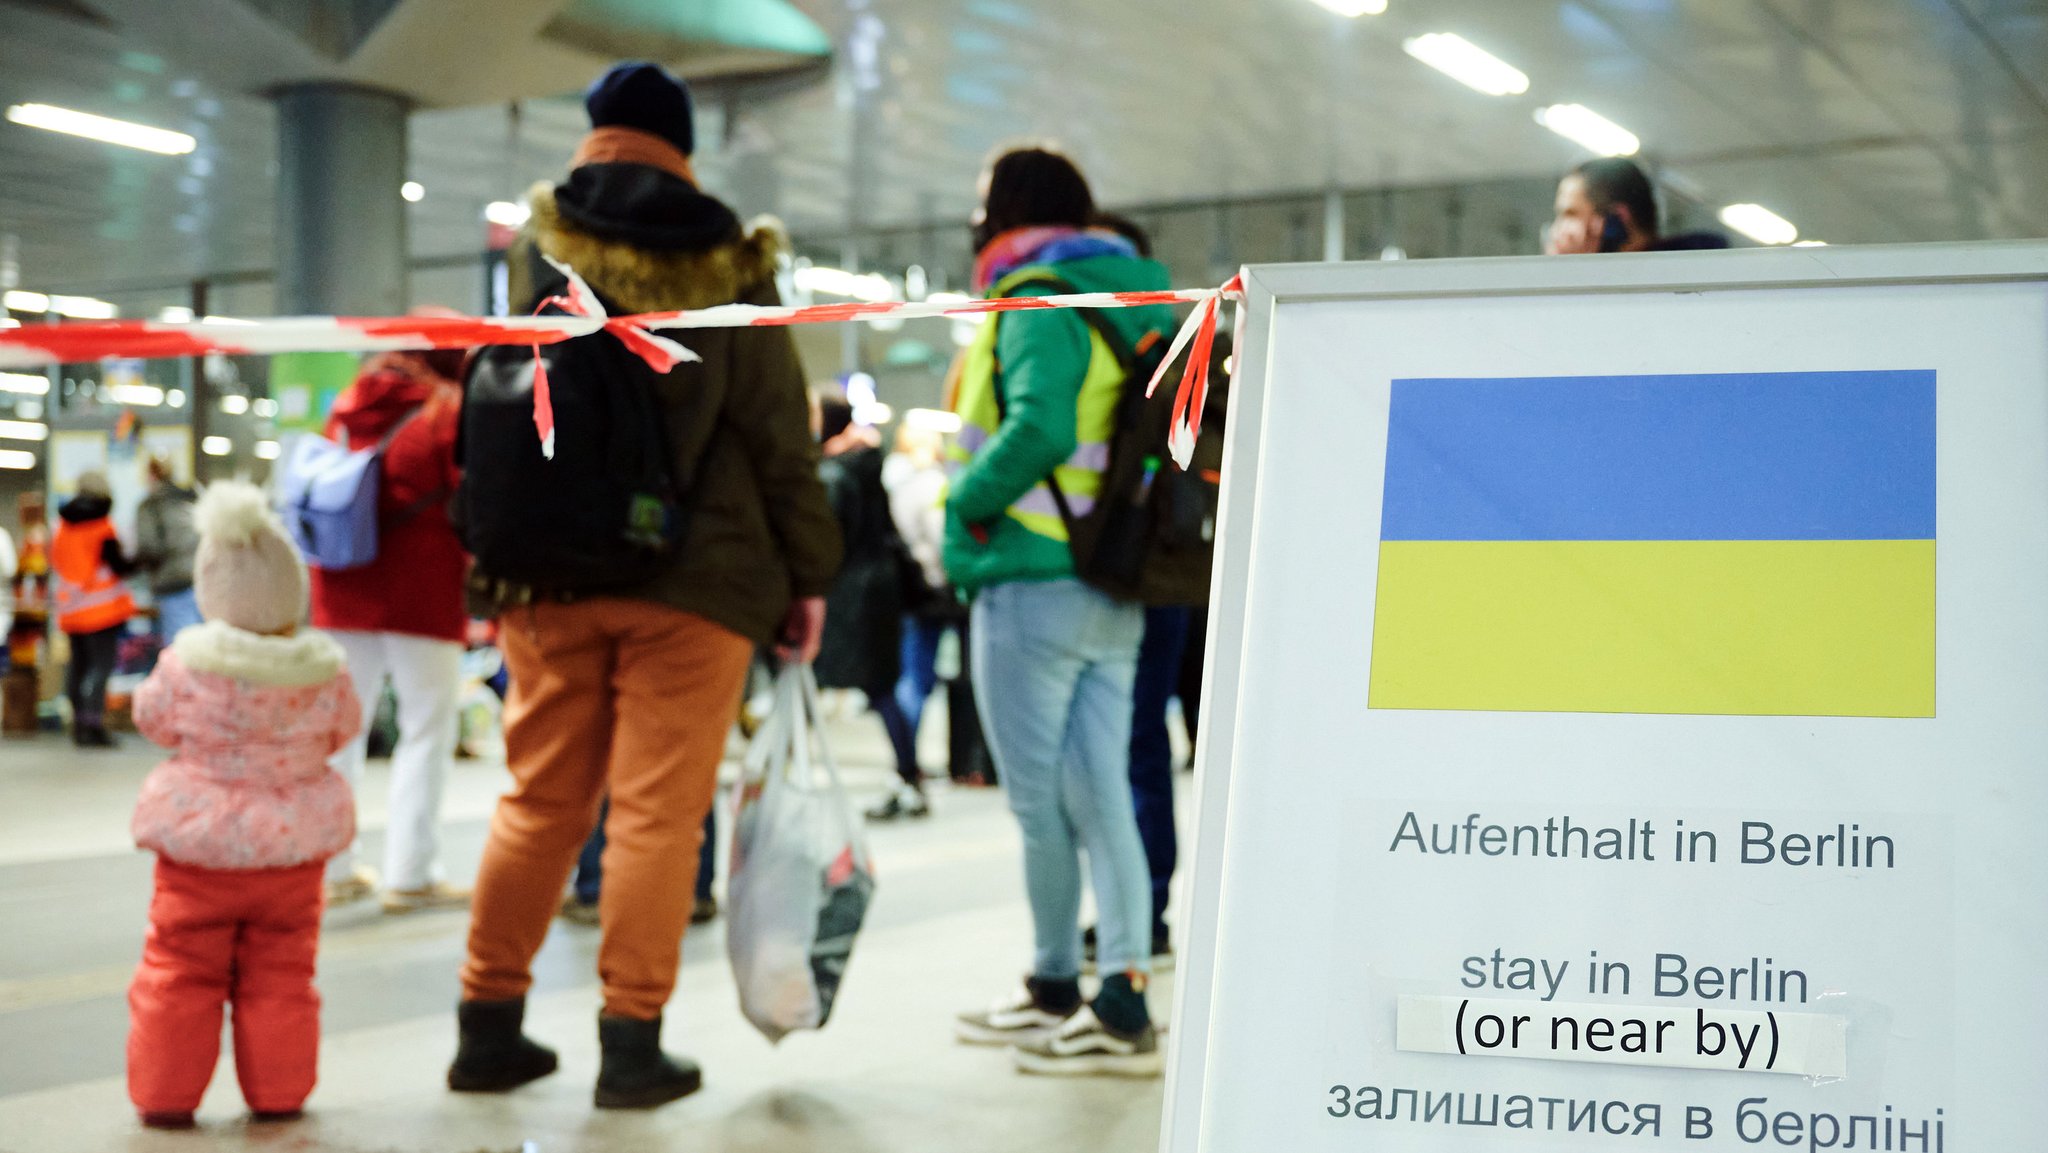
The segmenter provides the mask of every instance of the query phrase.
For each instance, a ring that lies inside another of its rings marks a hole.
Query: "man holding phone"
[[[1718,233],[1704,231],[1669,237],[1661,235],[1661,220],[1654,185],[1639,165],[1625,158],[1602,158],[1581,163],[1562,179],[1557,190],[1554,219],[1545,237],[1545,252],[1551,255],[1567,254],[1712,249],[1728,248],[1728,238]]]

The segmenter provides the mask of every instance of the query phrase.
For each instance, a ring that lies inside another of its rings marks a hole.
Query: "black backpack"
[[[463,473],[456,501],[456,522],[476,565],[473,585],[500,601],[536,595],[584,594],[631,588],[656,578],[673,566],[685,530],[686,496],[677,483],[660,393],[661,376],[611,334],[600,332],[538,348],[513,344],[480,349],[468,370],[457,454]],[[532,414],[536,359],[546,364],[556,436],[553,459],[544,457]],[[566,288],[566,278],[536,258],[538,294],[544,298]],[[686,361],[672,372],[702,374],[703,365]]]
[[[1098,309],[1079,309],[1083,321],[1104,340],[1124,373],[1113,421],[1108,464],[1095,506],[1077,518],[1054,476],[1046,480],[1068,530],[1077,575],[1088,584],[1116,598],[1154,606],[1199,605],[1209,600],[1220,479],[1214,469],[1181,470],[1171,459],[1168,444],[1175,390],[1164,383],[1150,399],[1144,393],[1170,346],[1163,332],[1151,332],[1134,349]],[[994,382],[999,414],[1008,417],[1000,364]],[[1032,278],[1064,295],[1078,291],[1062,279]]]

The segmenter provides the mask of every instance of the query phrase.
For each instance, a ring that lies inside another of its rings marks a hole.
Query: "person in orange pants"
[[[503,719],[512,790],[498,802],[477,876],[448,1088],[463,1093],[508,1093],[558,1070],[557,1054],[523,1032],[533,964],[607,789],[610,795],[600,912],[597,1108],[653,1108],[701,1089],[702,1068],[662,1050],[661,1032],[690,912],[696,863],[731,714],[754,648],[774,642],[801,659],[814,657],[842,542],[820,478],[802,365],[787,330],[734,328],[692,338],[698,366],[630,382],[658,403],[670,478],[687,478],[686,515],[666,516],[652,493],[676,487],[660,478],[633,498],[634,525],[614,524],[615,502],[597,500],[590,457],[566,449],[548,476],[564,497],[542,514],[510,470],[533,451],[530,419],[502,406],[510,361],[481,358],[469,377],[464,426],[466,469],[458,499],[475,568],[471,584],[497,615],[512,688]],[[609,70],[585,96],[593,131],[579,144],[566,180],[530,193],[531,217],[508,252],[508,297],[527,310],[568,283],[554,268],[574,267],[594,291],[625,312],[777,302],[776,271],[784,243],[775,232],[746,228],[730,208],[698,189],[691,162],[695,134],[688,86],[658,65],[632,61]],[[614,572],[599,571],[587,556],[600,540],[658,538],[657,522],[676,530],[676,539]],[[550,372],[556,397],[611,387],[608,362],[564,356]]]
[[[355,808],[347,782],[326,763],[355,733],[362,719],[342,648],[323,634],[298,629],[308,600],[306,569],[258,488],[231,482],[209,487],[194,513],[201,535],[196,571],[197,599],[207,622],[181,631],[134,697],[134,720],[145,736],[173,752],[145,781],[131,828],[137,844],[159,854],[142,963],[129,989],[128,1092],[146,1127],[189,1129],[218,1059],[223,1011],[232,1004],[235,1065],[245,1100],[259,1121],[296,1117],[315,1086],[320,1000],[313,986],[326,861],[351,843]]]

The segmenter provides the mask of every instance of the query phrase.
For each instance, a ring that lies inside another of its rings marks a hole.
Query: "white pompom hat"
[[[200,538],[195,567],[195,594],[203,616],[255,634],[275,634],[289,631],[303,621],[309,601],[309,577],[301,555],[259,488],[240,481],[219,481],[207,487],[196,504],[195,519]]]

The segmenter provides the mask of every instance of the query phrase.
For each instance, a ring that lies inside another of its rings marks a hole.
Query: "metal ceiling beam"
[[[579,87],[608,62],[546,42],[540,34],[572,0],[403,0],[353,56],[348,70],[357,82],[405,92],[423,107],[443,107],[495,103],[569,91]]]
[[[1924,239],[1915,225],[1892,204],[1874,196],[1858,182],[1847,179],[1817,159],[1810,152],[1786,140],[1777,124],[1744,106],[1725,86],[1714,84],[1670,56],[1653,50],[1626,19],[1606,9],[1604,0],[1593,0],[1585,10],[1606,26],[1619,42],[1700,99],[1740,124],[1766,147],[1788,148],[1790,160],[1833,187],[1844,197],[1891,227],[1897,239]],[[1768,0],[1753,0],[1758,4],[1766,4]]]
[[[1831,40],[1819,35],[1772,0],[1753,0],[1756,7],[1851,83],[1858,95],[1898,126],[1942,166],[1959,192],[1965,190],[1977,194],[2021,234],[2038,235],[2048,231],[2043,221],[2018,210],[1995,183],[1987,181],[1983,174],[1957,156],[1946,141],[1936,138],[1907,116],[1891,97],[1892,87],[1865,78]],[[1958,19],[1951,9],[1950,19]]]
[[[260,92],[294,81],[346,79],[339,64],[239,0],[93,0],[118,26],[125,40],[202,70],[221,89]]]
[[[225,89],[264,93],[307,82],[344,83],[401,94],[417,107],[460,107],[555,95],[579,89],[617,59],[637,55],[662,61],[692,78],[820,77],[816,57],[753,44],[652,34],[629,26],[606,30],[586,19],[572,24],[578,36],[563,35],[564,17],[577,0],[177,0],[95,0],[128,39],[206,72],[211,82]]]

